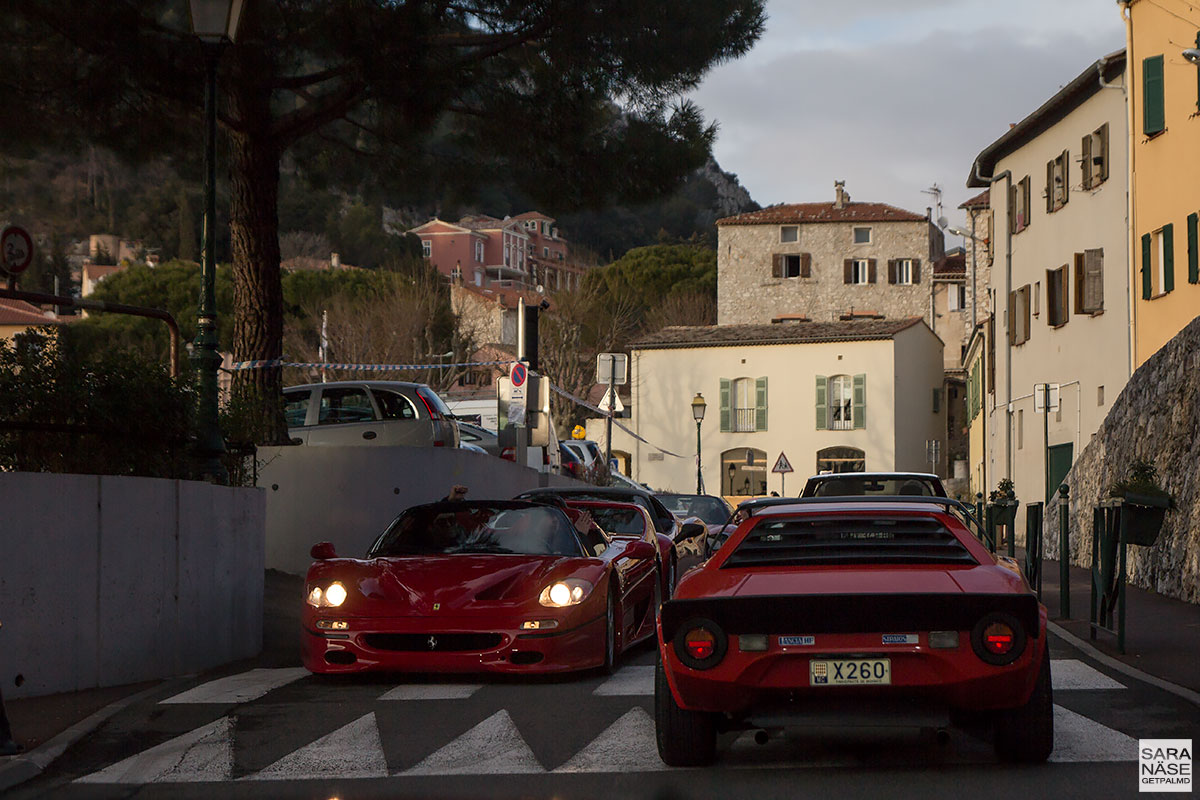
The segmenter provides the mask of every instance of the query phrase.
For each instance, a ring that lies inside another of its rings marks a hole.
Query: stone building
[[[842,182],[836,182],[834,202],[779,205],[718,220],[718,325],[756,324],[788,319],[805,319],[822,322],[860,318],[900,319],[919,315],[932,328],[933,282],[932,263],[944,255],[943,235],[929,217],[881,203],[852,202]]]

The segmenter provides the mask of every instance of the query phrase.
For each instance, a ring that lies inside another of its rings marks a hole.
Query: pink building
[[[548,290],[577,288],[582,270],[568,261],[568,245],[553,225],[554,219],[537,212],[529,212],[502,220],[486,215],[467,215],[454,224],[436,218],[409,231],[421,239],[425,257],[442,273],[456,280],[479,286],[488,286],[495,282],[507,285],[543,286]]]

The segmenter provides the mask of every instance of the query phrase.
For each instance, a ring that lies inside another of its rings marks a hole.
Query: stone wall
[[[1065,480],[1070,490],[1070,559],[1075,565],[1091,567],[1092,508],[1107,495],[1106,489],[1113,480],[1124,476],[1126,466],[1136,459],[1147,459],[1156,465],[1162,486],[1173,495],[1178,509],[1168,513],[1158,542],[1153,547],[1129,546],[1128,573],[1131,584],[1193,603],[1200,602],[1200,317],[1195,319],[1136,371],[1112,407],[1103,424],[1080,454]],[[1045,516],[1045,557],[1058,558],[1058,495]]]
[[[780,243],[780,224],[718,226],[718,325],[766,323],[782,315],[803,315],[814,321],[829,321],[848,311],[874,311],[890,318],[921,316],[929,323],[934,259],[942,255],[942,236],[939,230],[924,220],[916,222],[837,222],[801,224],[797,243]],[[811,277],[772,278],[773,255],[811,253]],[[888,284],[888,260],[902,258],[920,259],[920,283],[912,285]],[[876,283],[861,285],[844,283],[844,260],[852,258],[876,259]],[[871,227],[871,244],[853,245],[854,227]]]

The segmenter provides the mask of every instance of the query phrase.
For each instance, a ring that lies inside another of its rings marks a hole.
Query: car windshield
[[[599,526],[611,535],[632,535],[641,536],[645,531],[645,523],[643,515],[639,510],[631,508],[617,508],[613,507],[603,508],[589,507],[587,510]]]
[[[890,495],[937,496],[941,495],[930,480],[916,477],[879,478],[859,477],[844,473],[826,478],[811,479],[805,489],[804,496],[873,496]]]
[[[562,511],[554,508],[508,504],[436,503],[410,509],[399,516],[372,547],[368,557],[451,555],[458,554],[500,554],[581,556],[583,549],[573,527]]]
[[[682,517],[694,516],[700,518],[705,524],[712,525],[722,524],[728,521],[731,512],[726,504],[718,498],[698,495],[661,494],[657,496],[671,512]]]

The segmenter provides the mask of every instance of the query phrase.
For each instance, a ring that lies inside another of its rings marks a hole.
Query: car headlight
[[[554,608],[559,608],[577,605],[587,598],[593,588],[593,584],[581,579],[570,578],[552,584],[544,588],[539,597],[539,603],[543,606]]]
[[[314,586],[310,591],[307,597],[308,604],[316,608],[341,606],[347,598],[346,588],[339,582],[333,582],[324,590],[319,586]]]

